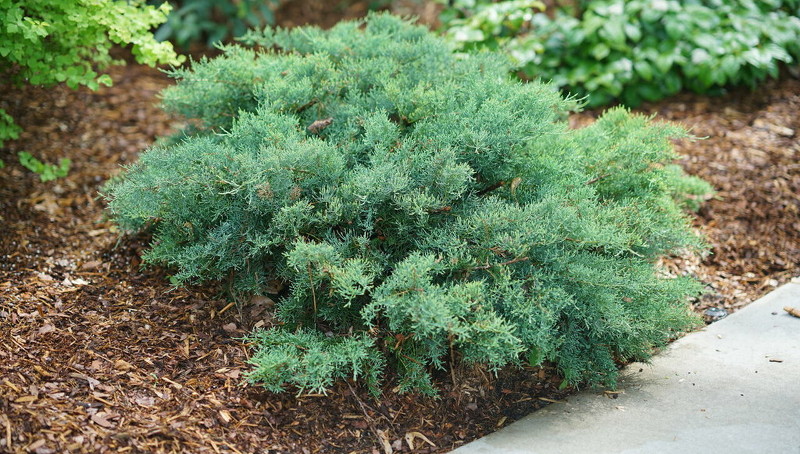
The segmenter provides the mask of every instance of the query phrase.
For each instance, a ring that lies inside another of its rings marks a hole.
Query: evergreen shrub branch
[[[555,362],[569,383],[614,384],[619,361],[646,359],[669,338],[696,325],[684,301],[699,290],[690,278],[660,278],[653,266],[658,257],[680,250],[703,248],[675,200],[687,177],[669,166],[676,157],[669,139],[687,136],[680,128],[614,108],[590,127],[569,131],[563,114],[576,106],[549,85],[512,80],[505,59],[487,53],[459,59],[441,39],[394,16],[375,14],[360,22],[343,22],[327,32],[311,27],[249,33],[243,46],[226,46],[222,55],[173,72],[179,83],[162,94],[167,109],[190,120],[193,127],[143,153],[138,163],[104,189],[111,216],[126,230],[152,229],[153,239],[145,261],[174,268],[176,284],[227,280],[238,295],[264,293],[268,282],[278,278],[288,284],[276,300],[278,326],[251,335],[256,350],[250,379],[273,389],[325,390],[335,380],[358,377],[378,393],[381,378],[391,371],[400,390],[435,393],[434,371],[446,368],[451,358],[495,370],[510,364]]]

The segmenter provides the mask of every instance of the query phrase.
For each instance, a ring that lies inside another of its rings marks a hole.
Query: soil
[[[249,350],[238,338],[271,315],[269,299],[239,309],[226,301],[219,287],[170,288],[163,269],[141,269],[139,258],[148,238],[122,237],[104,217],[98,189],[159,136],[167,134],[175,123],[157,108],[157,93],[171,82],[161,72],[136,65],[111,70],[116,86],[98,91],[0,87],[4,94],[0,103],[25,129],[18,140],[7,142],[0,155],[7,165],[0,176],[0,452],[148,452],[237,453],[264,452],[319,453],[445,452],[503,426],[544,405],[568,399],[569,390],[558,391],[559,377],[550,367],[507,370],[494,377],[474,369],[438,376],[441,394],[438,398],[393,394],[391,381],[381,399],[373,399],[359,384],[339,383],[325,395],[273,394],[245,383]],[[800,144],[797,139],[800,128],[800,81],[787,77],[763,85],[757,92],[733,91],[721,98],[684,95],[640,109],[662,119],[680,121],[705,140],[676,142],[685,169],[710,181],[719,191],[696,215],[696,228],[707,237],[713,253],[700,260],[673,257],[663,262],[672,272],[693,274],[707,284],[708,294],[692,303],[698,312],[713,307],[734,311],[800,273]],[[24,150],[49,163],[68,156],[74,164],[67,178],[44,183],[17,163],[16,153]],[[597,111],[572,116],[575,126],[593,120]]]

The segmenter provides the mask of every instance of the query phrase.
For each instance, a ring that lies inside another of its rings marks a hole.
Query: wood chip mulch
[[[170,82],[159,72],[133,65],[112,71],[116,86],[95,92],[82,90],[0,87],[5,94],[0,102],[26,130],[18,140],[7,143],[0,156],[8,166],[0,172],[0,452],[48,454],[62,452],[318,453],[444,452],[485,434],[551,402],[568,398],[567,391],[556,390],[560,380],[550,368],[504,372],[495,378],[474,370],[439,376],[443,392],[438,399],[392,393],[390,382],[382,399],[372,399],[361,386],[341,382],[326,395],[271,394],[245,383],[249,350],[239,339],[255,324],[269,322],[271,301],[267,300],[239,309],[229,306],[217,287],[170,289],[163,270],[140,270],[139,256],[147,238],[120,238],[104,217],[97,192],[102,182],[136,159],[138,152],[175,126],[156,106],[158,92]],[[756,93],[738,92],[721,99],[684,96],[645,108],[667,119],[681,121],[707,140],[678,143],[686,169],[711,181],[720,192],[701,211],[696,225],[709,237],[714,254],[694,263],[675,258],[667,264],[677,272],[689,271],[707,283],[710,294],[696,303],[698,310],[713,306],[734,310],[798,274],[800,215],[799,122],[800,82],[790,78],[767,84]],[[24,150],[51,163],[64,156],[74,160],[69,177],[44,184],[17,163],[16,153]],[[576,124],[592,117],[589,113],[574,117]]]

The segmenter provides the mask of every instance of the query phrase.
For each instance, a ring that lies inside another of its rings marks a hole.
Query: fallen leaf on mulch
[[[222,329],[227,332],[232,333],[237,331],[237,325],[234,323],[229,323],[222,326]]]
[[[56,327],[50,323],[46,323],[38,329],[38,333],[41,334],[45,334],[50,333],[56,331]]]
[[[406,433],[405,438],[404,436],[406,442],[411,450],[415,450],[414,440],[418,438],[423,441],[435,448],[437,446],[432,442],[423,434],[419,432],[413,431],[415,432],[410,432]]]
[[[391,441],[385,431],[378,429],[377,428],[376,433],[379,439],[385,454],[393,454],[394,450],[392,447]]]
[[[122,359],[119,359],[114,362],[114,369],[122,371],[126,371],[130,370],[134,368],[134,366],[128,362]]]
[[[107,413],[103,412],[99,412],[91,416],[91,420],[97,424],[103,427],[108,428],[113,428],[117,426],[106,418],[113,416]]]
[[[81,270],[88,271],[94,270],[98,268],[103,264],[101,261],[97,260],[92,260],[82,264],[80,268]]]
[[[786,312],[795,317],[796,317],[800,318],[800,309],[788,306],[787,306],[783,308]]]
[[[143,407],[151,407],[156,404],[154,403],[156,402],[154,397],[148,396],[141,396],[134,398],[134,402],[138,405],[139,405]]]

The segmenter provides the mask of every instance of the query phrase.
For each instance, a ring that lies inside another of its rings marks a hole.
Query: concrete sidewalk
[[[588,391],[569,397],[566,404],[553,404],[497,432],[455,450],[453,454],[634,453],[791,453],[800,454],[800,318],[791,317],[783,310],[784,306],[800,307],[800,282],[796,279],[745,308],[699,332],[690,334],[675,342],[648,365],[635,363],[625,369],[616,400],[600,392]]]

